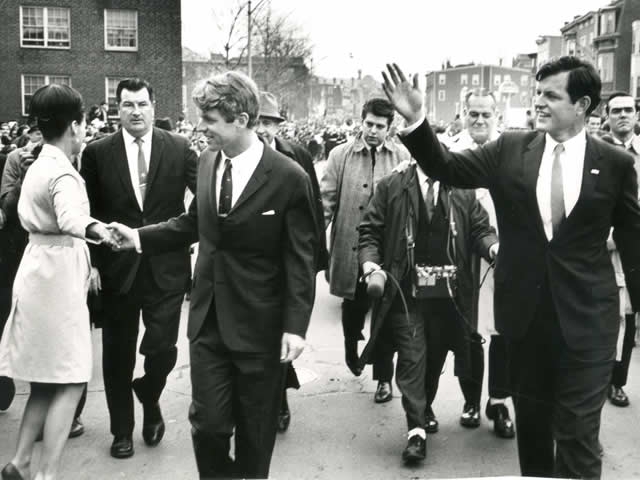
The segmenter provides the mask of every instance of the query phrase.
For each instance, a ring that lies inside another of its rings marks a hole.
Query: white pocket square
[[[269,211],[262,212],[261,216],[262,215],[275,215],[275,211],[273,210],[267,210]]]
[[[600,171],[599,169],[592,169],[590,172],[590,173],[595,175],[599,175]]]

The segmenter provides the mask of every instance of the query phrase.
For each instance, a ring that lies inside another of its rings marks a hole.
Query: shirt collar
[[[612,137],[614,144],[619,145],[623,145],[626,150],[629,150],[632,145],[637,137],[634,133],[627,142],[623,142],[614,136],[612,134]]]
[[[359,152],[365,149],[370,150],[371,148],[366,142],[363,138],[361,131],[354,141],[354,151]],[[395,148],[392,141],[391,143],[386,137],[382,144],[376,147],[376,150],[379,152],[384,148],[392,152]]]
[[[582,128],[575,136],[569,139],[562,143],[564,147],[566,152],[574,151],[582,146],[583,148],[586,143],[586,129]],[[560,142],[558,142],[551,137],[549,133],[546,133],[545,136],[546,148],[550,148],[549,149],[552,153],[555,148]]]
[[[246,150],[232,158],[225,154],[224,150],[220,150],[222,163],[229,158],[233,167],[242,169],[244,165],[248,163],[246,160],[253,159],[261,159],[264,148],[264,144],[259,139],[254,132],[251,136],[251,144]]]
[[[427,182],[429,178],[419,166],[417,166],[416,169],[417,174],[419,183],[421,185]],[[434,185],[439,182],[434,180]]]
[[[124,128],[122,128],[122,132],[125,144],[126,145],[135,143],[136,138],[132,135]],[[152,127],[146,134],[141,137],[143,141],[143,145],[150,145],[153,131]]]

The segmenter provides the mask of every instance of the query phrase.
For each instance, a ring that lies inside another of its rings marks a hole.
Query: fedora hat
[[[278,105],[276,97],[272,94],[268,92],[260,92],[260,102],[259,117],[264,117],[274,119],[280,122],[285,120],[279,113]]]

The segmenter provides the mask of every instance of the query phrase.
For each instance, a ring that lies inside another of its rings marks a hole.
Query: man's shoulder
[[[87,144],[84,151],[90,151],[99,150],[110,147],[114,139],[118,138],[118,137],[122,138],[122,134],[120,130],[116,132],[108,135],[98,139],[92,141]]]

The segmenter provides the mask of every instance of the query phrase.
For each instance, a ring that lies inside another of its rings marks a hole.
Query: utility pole
[[[249,0],[248,3],[248,43],[247,47],[248,59],[248,76],[252,78],[252,56],[251,49],[252,37],[251,39],[252,31],[252,23],[251,14],[252,16],[251,0]]]

